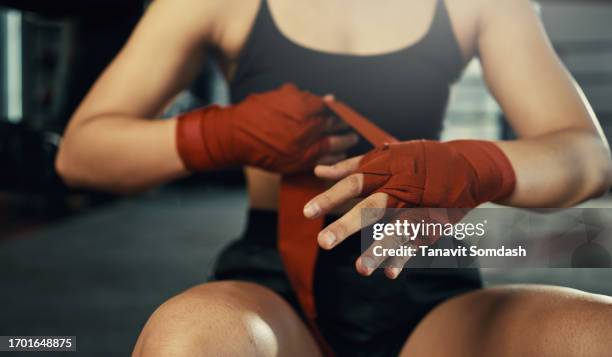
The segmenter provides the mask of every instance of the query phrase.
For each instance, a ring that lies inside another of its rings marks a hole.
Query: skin
[[[550,207],[570,207],[587,199],[601,195],[608,190],[612,182],[612,173],[608,145],[597,120],[588,102],[580,89],[556,56],[537,18],[526,3],[519,1],[504,6],[484,8],[477,43],[487,85],[501,106],[520,139],[497,143],[509,158],[517,175],[517,186],[513,194],[502,203],[509,206],[533,208]],[[361,157],[356,157],[332,166],[317,167],[314,172],[321,178],[341,181],[305,206],[304,213],[306,217],[313,217],[330,212],[350,199],[360,196],[364,175],[352,174],[357,168]],[[377,193],[360,202],[341,218],[321,231],[317,239],[322,249],[331,249],[368,224],[362,225],[360,212],[363,207],[385,208],[388,196],[384,193]],[[372,265],[366,266],[360,258],[356,263],[357,270],[364,275],[372,274]],[[398,268],[388,268],[385,273],[392,278],[396,278],[402,270]]]
[[[176,153],[174,138],[176,120],[154,120],[173,97],[196,77],[208,49],[214,48],[226,76],[231,78],[259,6],[259,0],[157,0],[149,9],[126,46],[98,80],[72,118],[57,157],[57,169],[68,184],[126,193],[144,190],[188,174]],[[518,181],[516,191],[504,204],[522,207],[567,207],[600,194],[609,188],[612,174],[608,148],[588,104],[552,50],[536,16],[526,0],[446,0],[452,24],[465,60],[480,55],[487,83],[518,134],[520,140],[497,143],[513,163]],[[554,287],[508,287],[482,290],[448,300],[427,315],[408,340],[402,353],[409,356],[466,355],[574,355],[577,347],[580,355],[604,356],[612,347],[609,325],[612,320],[611,299]],[[155,312],[145,326],[134,350],[133,356],[262,355],[318,355],[318,347],[295,312],[273,292],[258,285],[236,282],[220,282],[198,286],[169,300]],[[433,0],[413,2],[389,0],[383,2],[334,0],[284,1],[269,0],[274,17],[283,34],[297,44],[320,51],[358,55],[389,53],[418,41],[428,29],[435,5]],[[356,159],[330,167],[318,167],[317,175],[334,180],[349,176],[316,203],[320,213],[338,209],[351,195],[340,191],[356,192],[361,184],[359,177],[350,176]],[[251,206],[274,209],[278,190],[278,175],[247,168]],[[323,249],[331,248],[321,237],[331,230],[339,241],[360,228],[352,212],[323,230],[319,240]],[[364,203],[384,208],[387,198],[378,194]]]

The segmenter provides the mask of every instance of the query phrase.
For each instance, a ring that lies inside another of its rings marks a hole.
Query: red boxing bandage
[[[274,91],[249,96],[241,103],[225,108],[213,106],[197,110],[183,115],[178,118],[176,138],[178,152],[186,168],[192,171],[212,170],[239,165],[248,165],[283,174],[308,170],[328,150],[329,142],[324,136],[326,121],[323,115],[325,107],[322,99],[310,93],[298,90],[294,85],[287,84]]]
[[[364,174],[364,194],[378,191],[390,194],[389,206],[400,208],[409,206],[456,207],[474,206],[479,202],[501,199],[512,192],[515,184],[514,172],[508,160],[497,146],[488,142],[461,141],[446,143],[420,141],[399,143],[396,139],[344,104],[336,101],[325,103],[330,109],[377,148],[361,159],[360,172]],[[302,212],[303,206],[326,189],[321,181],[310,175],[283,176],[280,195],[278,247],[290,281],[315,336],[322,346],[326,345],[316,327],[317,311],[314,296],[314,273],[319,249],[316,238],[324,223],[324,216],[306,220]],[[458,220],[458,217],[448,217],[433,212],[417,219],[435,219],[441,221]],[[327,348],[325,355],[331,355]],[[471,192],[462,192],[463,188]],[[464,210],[452,210],[459,213]]]
[[[364,174],[364,182],[363,195],[375,192],[383,192],[389,195],[388,208],[416,207],[473,208],[484,202],[495,201],[508,197],[514,190],[516,181],[515,174],[510,162],[504,153],[492,142],[472,140],[455,141],[446,143],[422,140],[385,145],[367,154],[362,160],[358,172]]]

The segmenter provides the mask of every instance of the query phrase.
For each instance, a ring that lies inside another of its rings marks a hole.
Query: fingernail
[[[368,257],[363,257],[361,261],[363,267],[365,268],[366,272],[367,275],[371,275],[374,269],[374,261],[372,258]]]
[[[325,245],[330,248],[333,247],[333,246],[336,241],[336,237],[332,232],[328,231],[324,233],[323,232],[322,240]]]
[[[313,218],[319,215],[320,211],[320,207],[315,203],[310,203],[306,205],[304,209],[304,215],[308,218]]]

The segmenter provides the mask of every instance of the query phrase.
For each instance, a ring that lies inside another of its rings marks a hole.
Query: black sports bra
[[[415,44],[397,51],[380,55],[360,56],[322,52],[299,46],[284,36],[277,27],[266,0],[262,0],[257,16],[239,60],[237,71],[230,85],[232,103],[241,102],[248,94],[271,90],[287,82],[292,82],[302,89],[321,95],[330,93],[353,107],[389,133],[401,140],[420,139],[437,139],[442,129],[442,122],[448,100],[450,84],[459,77],[464,67],[464,60],[453,31],[444,1],[438,0],[433,20],[427,33]],[[351,154],[360,154],[371,148],[363,140]]]

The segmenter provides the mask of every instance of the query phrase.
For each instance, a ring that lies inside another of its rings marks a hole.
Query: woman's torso
[[[449,0],[403,1],[394,0],[378,1],[309,0],[305,2],[272,0],[255,0],[246,2],[244,7],[236,16],[233,27],[228,27],[223,62],[224,71],[230,82],[232,102],[239,102],[249,94],[273,89],[286,82],[293,82],[301,88],[321,95],[331,93],[365,115],[382,128],[401,140],[437,138],[441,130],[449,92],[449,85],[458,78],[466,61],[474,53],[476,28],[475,11]],[[279,179],[277,175],[250,168],[246,170],[251,206],[257,208],[274,209],[277,203]],[[370,148],[364,140],[350,152],[351,155],[362,154]]]
[[[310,0],[306,1],[268,0],[254,10],[255,20],[242,43],[240,56],[225,66],[230,79],[232,102],[238,102],[250,93],[270,90],[287,81],[318,94],[332,93],[361,112],[382,128],[402,140],[438,137],[447,100],[450,83],[458,77],[471,51],[467,40],[469,20],[460,20],[462,31],[454,31],[447,6],[438,6],[435,0],[404,1],[390,0]],[[319,250],[313,275],[313,293],[317,315],[317,326],[338,355],[364,356],[397,355],[410,332],[428,312],[441,302],[454,296],[482,287],[477,270],[450,269],[408,269],[399,280],[389,280],[382,274],[374,274],[365,280],[355,271],[354,262],[361,249],[361,239],[349,239],[331,251]],[[297,311],[301,310],[277,249],[277,216],[274,212],[250,209],[245,234],[226,249],[216,264],[214,279],[250,281],[271,289],[291,303]],[[248,175],[251,205],[256,208],[276,208],[279,181],[277,176],[250,169]],[[362,153],[370,147],[363,142],[352,154]],[[351,11],[357,11],[352,16],[363,21],[349,22]],[[326,223],[331,223],[335,217],[329,216]],[[377,19],[390,19],[378,24]],[[334,7],[342,3],[348,8]],[[410,306],[404,310],[396,306]]]

